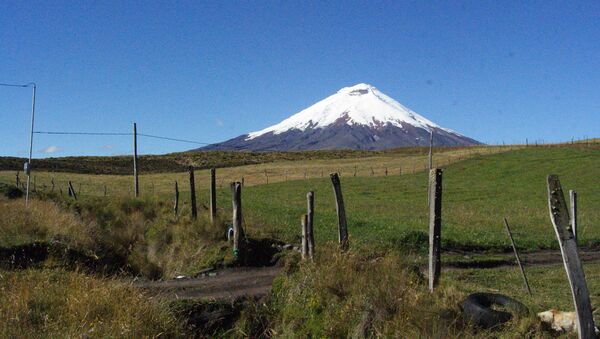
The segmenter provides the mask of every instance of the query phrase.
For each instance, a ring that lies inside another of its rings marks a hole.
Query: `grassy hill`
[[[579,238],[581,243],[590,245],[600,243],[600,190],[595,169],[600,167],[600,149],[565,147],[532,147],[510,152],[476,157],[449,165],[444,169],[443,214],[442,238],[445,248],[458,249],[508,250],[510,246],[501,220],[506,216],[513,227],[518,247],[530,249],[556,247],[556,239],[548,216],[546,178],[548,174],[559,174],[564,190],[575,189],[579,196]],[[421,172],[416,174],[382,177],[361,177],[341,176],[351,239],[354,244],[362,247],[391,249],[395,248],[424,249],[427,243],[428,208],[427,203],[427,173]],[[243,191],[244,208],[250,224],[256,231],[267,232],[289,240],[298,239],[300,232],[299,220],[305,209],[305,193],[314,189],[316,198],[316,236],[318,240],[333,240],[337,237],[335,208],[330,180],[325,178],[305,181],[297,181],[250,187]],[[220,204],[228,204],[228,193],[224,192]]]
[[[408,147],[381,151],[337,150],[290,152],[246,152],[224,151],[186,152],[161,155],[146,155],[138,157],[138,167],[142,173],[160,173],[184,171],[188,166],[192,165],[200,169],[215,167],[219,168],[257,164],[279,161],[288,161],[360,158],[387,155],[404,155],[427,154],[428,149],[424,147]],[[35,170],[40,171],[97,174],[127,175],[132,173],[132,156],[82,156],[80,157],[65,157],[38,159],[33,160]],[[6,157],[0,157],[0,171],[21,171],[26,158]],[[462,147],[435,148],[436,153],[455,151]]]

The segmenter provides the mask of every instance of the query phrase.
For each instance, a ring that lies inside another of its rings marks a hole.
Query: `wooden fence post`
[[[307,193],[307,227],[308,249],[308,255],[311,260],[314,258],[314,249],[315,245],[314,240],[314,193],[315,192],[311,191]]]
[[[269,182],[269,179],[268,174],[266,168],[264,171],[265,178],[266,176],[266,184],[270,183]]]
[[[334,191],[336,202],[336,208],[338,219],[338,237],[341,250],[347,250],[349,246],[347,224],[346,216],[341,186],[339,175],[338,173],[331,173],[330,176],[332,183]]]
[[[216,220],[217,209],[216,194],[216,169],[211,167],[210,172],[210,214],[211,222],[214,224]]]
[[[512,235],[507,219],[508,218],[504,218],[504,224],[510,239],[517,263],[520,269],[525,285],[526,288],[530,296],[532,294],[526,275],[522,264]]]
[[[188,170],[189,172],[189,178],[191,194],[191,208],[192,218],[195,219],[197,218],[197,211],[196,198],[195,185],[194,174],[194,170],[193,166],[189,166]]]
[[[243,218],[242,213],[241,188],[241,182],[231,182],[233,217],[232,215],[233,231],[234,232],[233,239],[233,251],[234,257],[236,261],[245,260],[244,249],[245,234],[243,229],[242,222]]]
[[[175,193],[174,208],[174,212],[176,216],[178,214],[179,200],[179,194],[178,183],[179,182],[175,181]]]
[[[595,329],[591,304],[588,290],[584,273],[578,253],[575,238],[571,227],[568,209],[560,182],[557,176],[551,174],[548,178],[548,197],[550,217],[552,221],[561,251],[565,268],[570,285],[575,307],[577,318],[578,335],[580,339],[595,338]]]
[[[441,271],[441,234],[442,212],[442,169],[431,169],[429,177],[430,204],[429,225],[429,288],[432,292],[439,282],[439,278]]]
[[[133,163],[134,185],[134,194],[136,198],[139,197],[139,181],[138,177],[137,160],[137,128],[136,123],[133,123]]]
[[[306,259],[308,256],[308,233],[307,229],[308,225],[308,217],[305,213],[301,218],[301,253],[302,259]]]
[[[20,184],[19,172],[16,172],[16,187],[18,188]]]
[[[77,196],[74,189],[71,181],[68,181],[69,196],[77,200]]]
[[[104,195],[106,198],[107,194],[107,187],[108,186],[104,185]]]
[[[51,191],[53,194],[55,187],[55,185],[54,178],[51,178]]]
[[[577,215],[577,192],[573,190],[569,190],[570,196],[571,217],[570,222],[573,232],[576,244],[578,240]]]

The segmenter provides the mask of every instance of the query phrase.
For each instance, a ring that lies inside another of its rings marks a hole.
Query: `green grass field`
[[[445,248],[496,250],[507,250],[510,246],[502,221],[506,216],[511,224],[518,246],[525,249],[556,248],[556,238],[548,216],[546,178],[548,174],[559,174],[565,193],[570,189],[577,190],[579,198],[579,238],[581,244],[597,244],[600,240],[600,190],[595,169],[600,166],[600,150],[564,147],[560,148],[532,147],[511,152],[482,156],[455,163],[445,168],[443,180],[443,218],[442,237]],[[371,248],[409,248],[413,245],[421,249],[425,246],[428,223],[427,190],[427,174],[423,172],[412,175],[356,178],[342,175],[342,184],[351,240],[354,244]],[[252,230],[270,232],[287,240],[298,239],[300,232],[300,217],[305,211],[305,195],[310,189],[316,192],[316,240],[334,240],[337,235],[335,207],[330,179],[316,179],[250,187],[244,190],[243,197],[245,212]],[[221,206],[228,204],[228,192],[221,192]]]

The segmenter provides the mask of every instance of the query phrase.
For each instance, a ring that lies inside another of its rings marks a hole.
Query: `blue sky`
[[[556,141],[600,135],[600,1],[447,1],[443,2],[407,1],[326,1],[322,2],[274,1],[138,1],[5,1],[0,4],[0,83],[38,83],[36,131],[129,132],[135,120],[139,132],[214,143],[271,125],[347,86],[365,81],[436,123],[487,143],[523,142],[525,138]],[[29,118],[31,93],[29,89],[0,87],[0,155],[25,156],[28,148]],[[131,137],[100,137],[35,135],[34,156],[99,155],[130,153]],[[164,153],[195,148],[188,144],[140,138],[140,153]]]

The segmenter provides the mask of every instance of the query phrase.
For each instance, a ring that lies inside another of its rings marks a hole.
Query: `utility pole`
[[[432,159],[433,153],[433,129],[431,129],[430,134],[430,138],[429,153],[428,162],[429,160],[429,164],[428,168],[430,172],[433,167]]]
[[[134,193],[136,198],[139,197],[139,183],[137,167],[137,130],[136,123],[133,123],[133,152],[134,150],[133,159],[133,163],[134,185]]]
[[[27,208],[28,204],[31,178],[31,172],[32,150],[33,141],[34,127],[35,112],[36,90],[36,83],[31,83],[26,86],[32,85],[33,89],[32,98],[32,105],[31,126],[30,139],[29,156],[28,161],[25,166],[27,176],[26,197],[25,203]]]
[[[28,206],[29,194],[29,190],[31,178],[31,171],[32,151],[34,128],[35,113],[36,91],[36,84],[32,82],[24,85],[10,84],[0,83],[0,86],[11,87],[19,87],[24,88],[32,86],[33,90],[32,95],[32,105],[31,124],[30,139],[29,156],[28,160],[24,165],[24,170],[27,177],[26,195],[25,202],[26,207]]]

